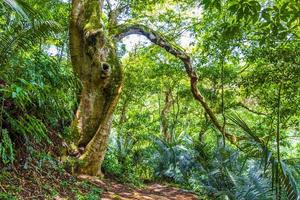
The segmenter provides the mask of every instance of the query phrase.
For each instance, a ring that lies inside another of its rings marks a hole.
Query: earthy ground
[[[127,185],[124,185],[111,180],[107,180],[101,181],[95,178],[86,176],[81,176],[80,179],[84,179],[104,189],[103,195],[102,196],[102,200],[198,200],[197,195],[184,191],[180,189],[169,186],[165,186],[160,184],[151,184],[147,185],[142,189],[133,188]]]

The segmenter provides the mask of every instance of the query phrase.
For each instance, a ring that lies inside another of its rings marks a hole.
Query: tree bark
[[[160,114],[161,116],[161,131],[164,139],[169,142],[171,141],[171,134],[169,128],[169,124],[168,115],[170,112],[170,110],[174,102],[172,95],[172,89],[170,88],[165,91],[165,103],[163,108]]]
[[[108,138],[110,131],[112,115],[118,101],[122,87],[123,79],[123,75],[122,68],[116,54],[115,43],[114,39],[109,37],[104,30],[104,25],[101,19],[103,0],[73,0],[70,25],[70,50],[72,63],[74,72],[80,79],[82,83],[82,89],[80,97],[80,103],[72,126],[73,135],[79,135],[79,141],[76,142],[78,147],[84,151],[79,156],[79,162],[75,169],[76,173],[91,175],[102,175],[100,168],[107,148]]]

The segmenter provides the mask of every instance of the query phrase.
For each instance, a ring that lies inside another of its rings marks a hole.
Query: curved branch
[[[165,38],[160,34],[146,26],[142,25],[122,25],[117,28],[117,32],[115,36],[116,39],[120,40],[125,37],[129,35],[135,34],[142,35],[149,39],[153,43],[163,48],[168,52],[178,58],[183,62],[186,72],[190,79],[191,89],[192,93],[194,97],[202,106],[207,114],[209,115],[210,119],[214,125],[231,143],[235,144],[240,138],[236,138],[236,137],[228,133],[223,129],[216,116],[202,95],[197,86],[198,78],[197,73],[194,71],[190,56],[181,48],[176,45],[171,43]]]

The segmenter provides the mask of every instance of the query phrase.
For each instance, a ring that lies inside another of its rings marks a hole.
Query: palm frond
[[[39,13],[34,10],[31,6],[22,0],[4,0],[4,3],[10,7],[13,10],[20,16],[25,20],[28,22],[32,21],[34,19],[40,18],[40,17]]]
[[[288,198],[289,199],[293,199],[298,200],[300,196],[298,190],[297,191],[296,181],[294,177],[290,171],[288,167],[283,160],[280,161],[281,171],[281,175],[280,180],[283,186],[283,188],[287,194]]]
[[[11,27],[8,31],[0,36],[0,64],[5,64],[10,57],[10,56],[21,49],[26,50],[36,45],[36,43],[40,41],[41,39],[46,38],[50,36],[54,33],[59,31],[60,29],[60,25],[53,21],[38,21],[33,25],[25,29],[23,29],[18,25],[14,26],[16,27]]]
[[[6,30],[1,33],[0,38],[0,65],[5,64],[11,55],[15,54],[19,49],[26,50],[35,45],[43,39],[45,39],[55,33],[60,32],[61,28],[59,24],[53,21],[49,20],[43,20],[41,14],[33,9],[31,6],[22,0],[4,0],[4,3],[7,5],[21,17],[21,19],[17,18],[13,20],[11,24],[7,26]],[[24,19],[26,23],[24,25]]]
[[[263,145],[263,143],[256,135],[247,124],[238,114],[232,113],[234,114],[228,115],[228,119],[229,119],[234,123],[237,125],[247,134],[258,143],[261,145]]]
[[[244,120],[237,114],[233,114],[227,117],[239,127],[255,141],[260,148],[261,153],[262,151],[265,162],[265,167],[266,167],[271,164],[272,176],[272,184],[273,186],[274,176],[279,176],[280,184],[282,185],[289,200],[298,200],[299,196],[299,193],[296,186],[296,182],[293,176],[289,171],[287,166],[286,166],[282,160],[281,159],[279,166],[276,160],[277,160],[272,153],[272,151],[258,138]],[[274,172],[277,170],[277,164],[279,167],[279,171],[278,173]]]

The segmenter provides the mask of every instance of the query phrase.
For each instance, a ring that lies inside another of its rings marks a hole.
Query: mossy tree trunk
[[[76,168],[76,173],[92,175],[102,175],[100,167],[106,151],[113,113],[119,98],[122,86],[123,78],[123,74],[121,66],[116,54],[115,43],[114,39],[110,37],[106,31],[103,23],[101,19],[103,1],[95,0],[72,0],[72,9],[70,25],[70,44],[71,58],[74,72],[80,79],[82,83],[82,89],[80,97],[80,102],[72,128],[74,135],[79,135],[80,139],[76,142],[79,149],[84,149],[79,158],[80,164]]]

